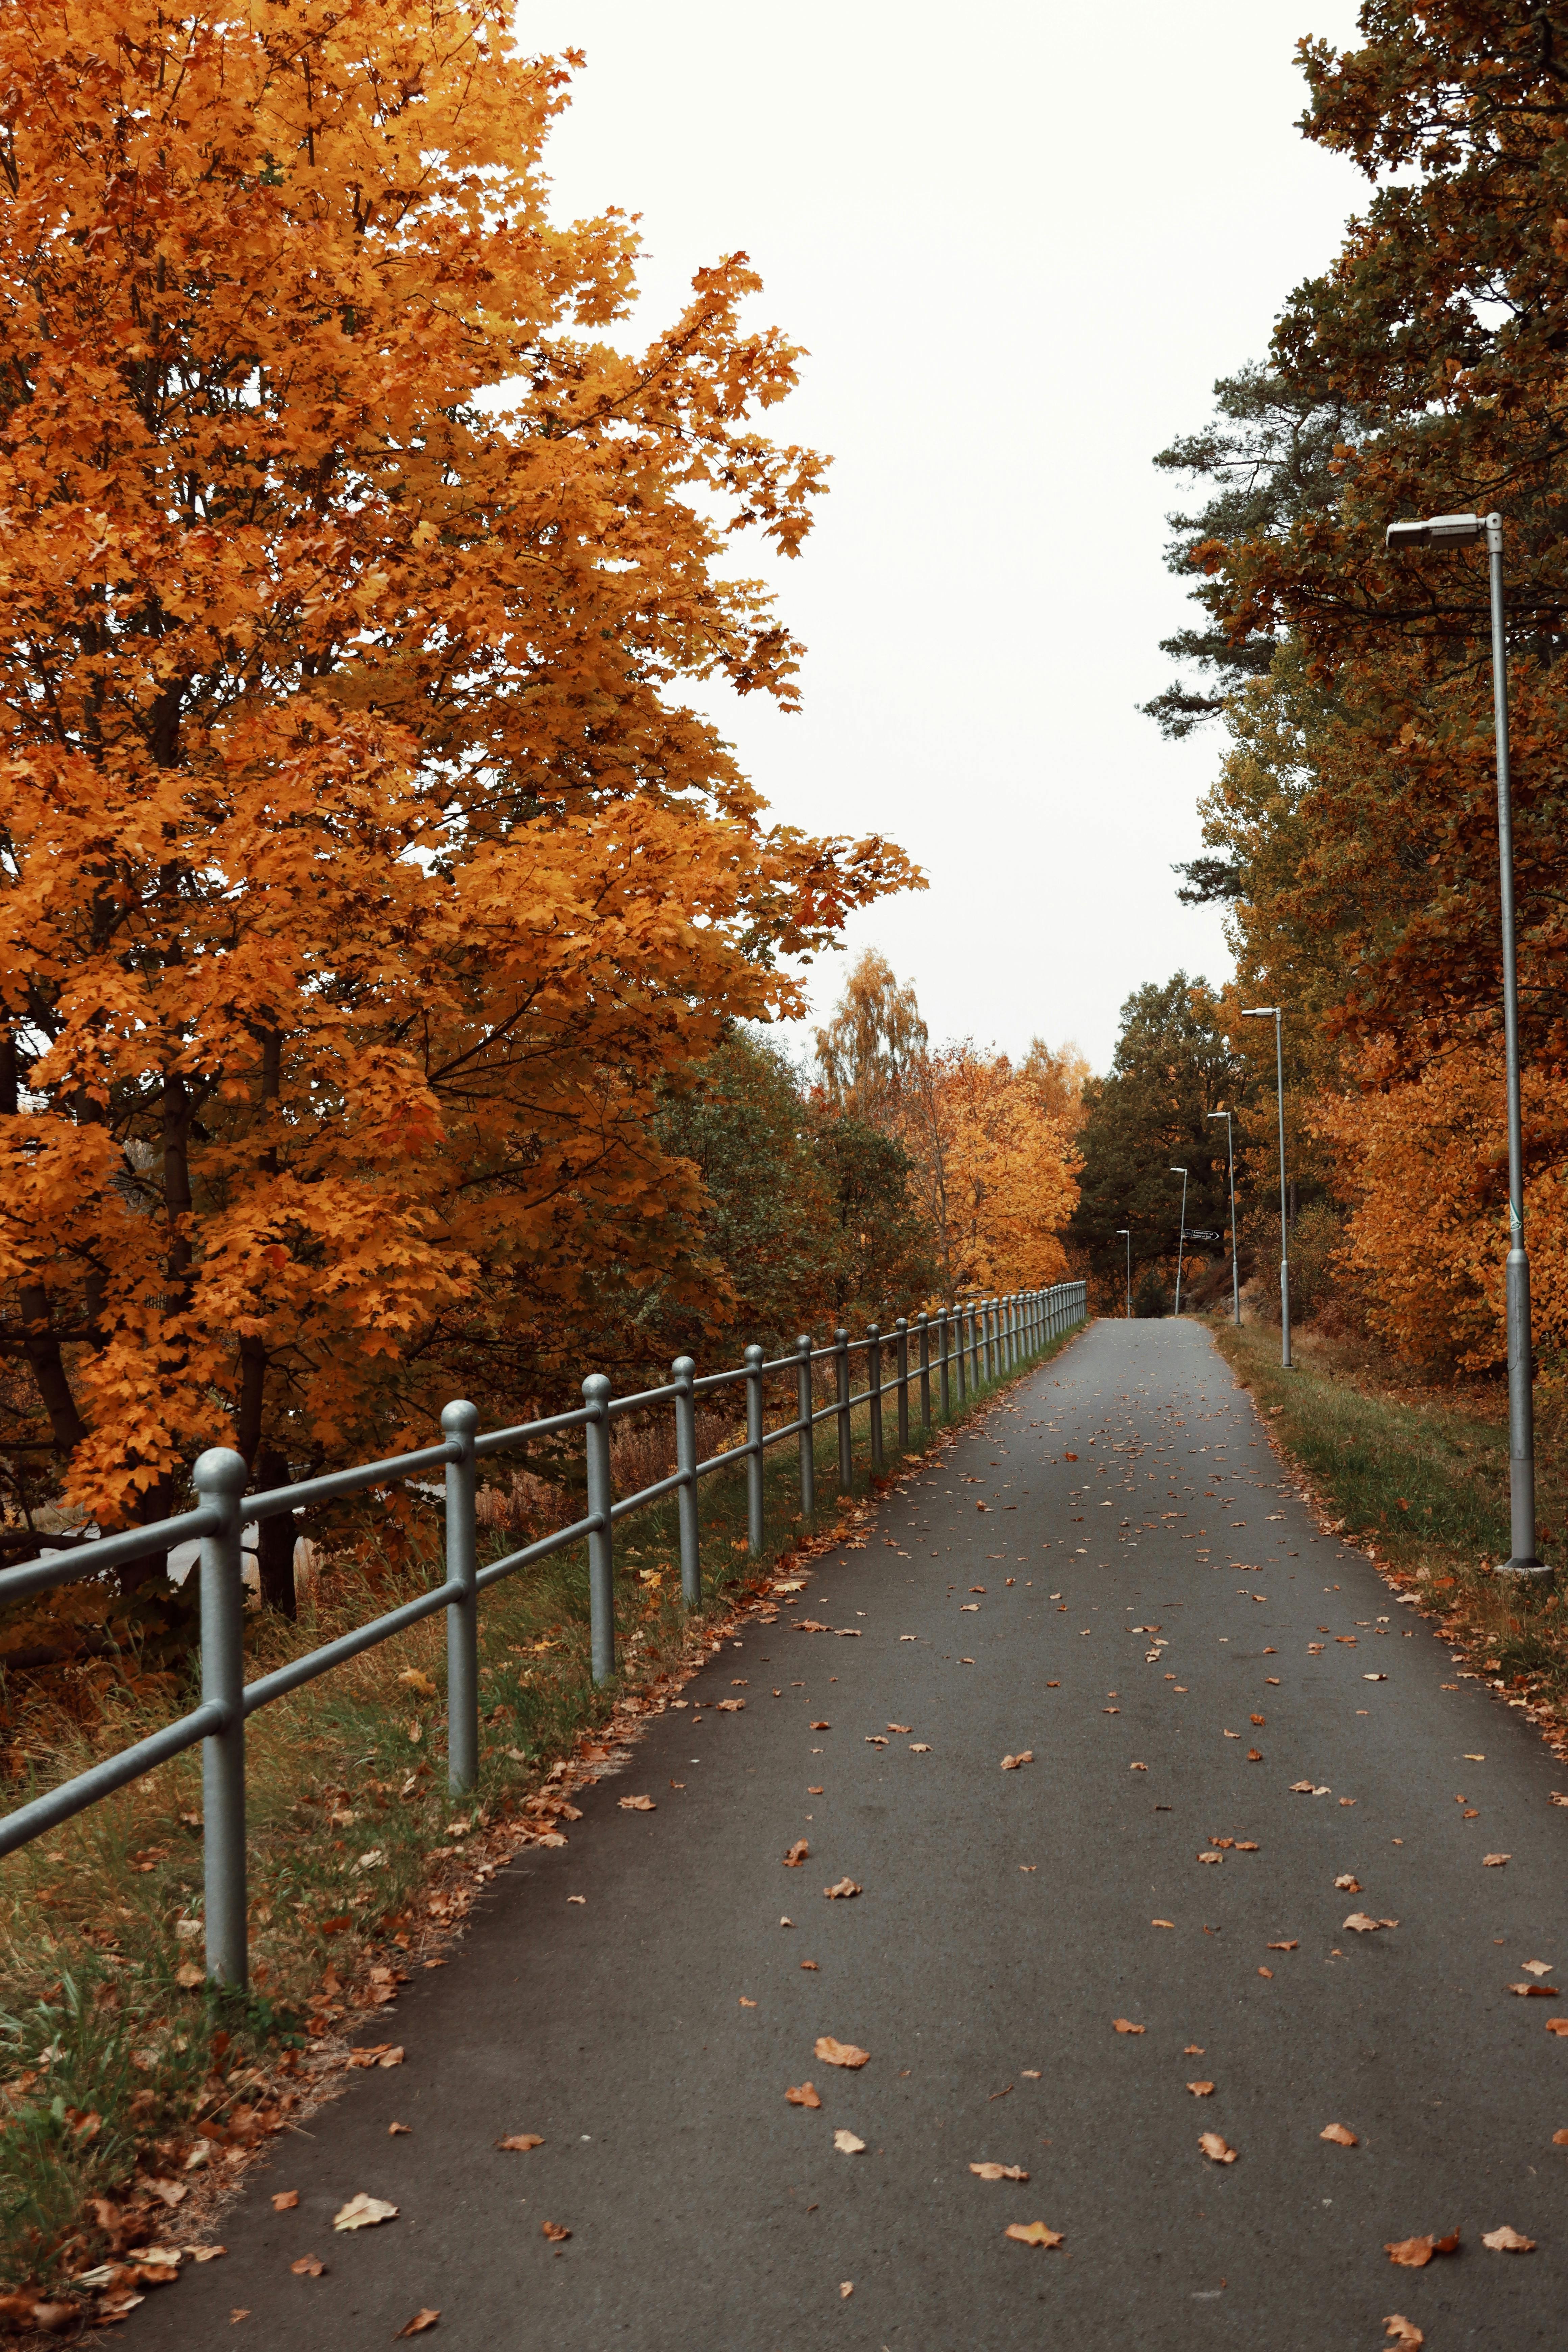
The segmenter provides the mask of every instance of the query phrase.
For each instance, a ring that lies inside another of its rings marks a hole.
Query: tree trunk
[[[263,1607],[274,1609],[291,1620],[297,1617],[298,1608],[294,1571],[295,1528],[291,1512],[259,1521],[258,1528],[260,1599]],[[264,1446],[258,1455],[255,1484],[258,1491],[268,1491],[290,1484],[287,1459],[276,1447]]]

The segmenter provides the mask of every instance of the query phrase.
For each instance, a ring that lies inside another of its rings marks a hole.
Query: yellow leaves
[[[1014,2223],[1007,2225],[1004,2233],[1006,2238],[1015,2242],[1042,2249],[1055,2249],[1064,2242],[1065,2233],[1052,2231],[1042,2221],[1026,2224]]]
[[[859,2069],[868,2063],[869,2053],[855,2045],[840,2042],[831,2036],[824,2035],[817,2038],[814,2046],[814,2053],[821,2063],[851,2070]]]

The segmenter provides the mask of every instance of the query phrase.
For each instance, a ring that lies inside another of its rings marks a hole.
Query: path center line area
[[[1280,2352],[1384,2344],[1392,2314],[1430,2346],[1560,2344],[1568,2039],[1554,2032],[1568,1960],[1552,1759],[1497,1700],[1455,1676],[1446,1645],[1363,1558],[1325,1531],[1202,1328],[1173,1320],[1103,1322],[991,1403],[951,1444],[905,1465],[859,1548],[818,1559],[773,1624],[746,1623],[637,1741],[625,1770],[589,1788],[564,1849],[530,1848],[499,1876],[451,1962],[405,1990],[395,2012],[403,2065],[366,2070],[253,2173],[220,2231],[227,2252],[135,2310],[119,2339],[143,2347],[384,2346],[421,2312],[442,2345],[516,2352],[771,2352],[1260,2346]],[[395,2217],[350,2231],[333,2223],[355,2196],[396,2207]],[[1530,2252],[1486,2246],[1500,2230],[1536,2242]]]

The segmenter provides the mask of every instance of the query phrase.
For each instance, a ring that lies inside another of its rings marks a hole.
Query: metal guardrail
[[[1076,1283],[967,1303],[851,1340],[843,1328],[821,1349],[802,1335],[792,1355],[767,1361],[760,1346],[748,1347],[742,1366],[699,1378],[690,1357],[677,1359],[668,1385],[616,1398],[605,1374],[584,1379],[583,1408],[480,1435],[477,1408],[458,1400],[441,1412],[442,1444],[247,1496],[246,1460],[227,1447],[205,1450],[193,1469],[198,1504],[193,1510],[0,1572],[0,1603],[89,1577],[200,1538],[201,1703],[189,1714],[0,1819],[0,1857],[19,1848],[189,1748],[202,1741],[206,1979],[241,1990],[247,1982],[245,1720],[258,1708],[445,1608],[447,1617],[447,1742],[449,1787],[459,1793],[475,1788],[479,1767],[478,1594],[489,1584],[586,1538],[589,1557],[592,1673],[597,1684],[615,1675],[613,1527],[629,1513],[677,1494],[682,1593],[689,1606],[701,1602],[697,1481],[716,1470],[745,1464],[748,1486],[748,1551],[763,1550],[763,1456],[767,1447],[793,1437],[798,1442],[801,1514],[815,1514],[815,1427],[837,1419],[839,1488],[853,1486],[852,1413],[868,1403],[871,1475],[885,1470],[884,1407],[892,1390],[900,1451],[910,1444],[911,1384],[917,1385],[921,1429],[931,1428],[933,1380],[942,1418],[969,1393],[1014,1369],[1086,1318],[1086,1285]],[[242,1532],[245,1525],[357,1491],[392,1485],[439,1465],[445,1469],[445,1580],[438,1586],[248,1685],[244,1676]],[[588,1516],[481,1568],[477,1564],[476,1463],[527,1441],[579,1429],[584,1433]],[[620,1415],[668,1403],[674,1409],[677,1467],[673,1474],[617,1501],[613,1492],[609,1424]],[[745,1382],[746,1442],[705,1460],[697,1459],[696,1398]],[[770,1430],[765,1427],[764,1381],[794,1373],[795,1414]],[[814,1405],[814,1368],[832,1362],[833,1402]],[[851,1356],[867,1355],[868,1387],[852,1393]]]

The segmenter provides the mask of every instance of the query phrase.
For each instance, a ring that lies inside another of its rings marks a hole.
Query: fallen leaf
[[[1542,1977],[1551,1973],[1552,1964],[1538,1960],[1531,1960],[1521,1964],[1524,1973],[1536,1977]]]
[[[1426,2341],[1424,2333],[1402,2315],[1389,2315],[1384,2321],[1385,2334],[1395,2340],[1395,2352],[1419,2352]]]
[[[326,2267],[318,2256],[310,2253],[290,2263],[291,2273],[298,2276],[320,2277],[324,2274]]]
[[[496,2149],[505,2151],[528,2151],[545,2144],[542,2136],[525,2133],[506,2136],[495,2143]]]
[[[1386,1674],[1381,1673],[1364,1673],[1362,1678],[1370,1682],[1381,1682],[1387,1679]]]
[[[1003,1758],[1000,1769],[1004,1770],[1014,1770],[1026,1764],[1032,1763],[1034,1759],[1032,1750],[1024,1750],[1016,1755],[1007,1755]]]
[[[1490,2250],[1503,2252],[1525,2252],[1536,2250],[1536,2242],[1517,2232],[1510,2225],[1501,2225],[1495,2231],[1482,2233],[1482,2243]]]
[[[1562,2147],[1568,2147],[1568,2129],[1562,2129],[1552,2135],[1552,2145]]]
[[[1249,1748],[1247,1759],[1250,1762],[1257,1762],[1264,1760],[1263,1752],[1254,1748]]]
[[[811,2109],[820,2109],[822,2102],[813,2084],[808,2082],[801,2085],[786,2087],[785,2097],[787,2103]]]
[[[1512,1857],[1510,1853],[1489,1853],[1483,1857],[1483,1866],[1491,1867],[1505,1866]]]
[[[1299,1938],[1269,1942],[1266,1948],[1279,1951],[1288,1951],[1299,1948]]]
[[[817,2038],[814,2046],[814,2053],[822,2063],[850,2069],[858,2069],[868,2062],[868,2053],[855,2045],[840,2042],[830,2036],[824,2035]]]
[[[717,1712],[732,1712],[744,1710],[745,1703],[743,1699],[728,1699],[718,1702]]]
[[[1198,2055],[1206,2054],[1204,2045],[1185,2045],[1182,2054],[1191,2055],[1194,2054]]]
[[[1145,1771],[1149,1769],[1146,1764],[1141,1761],[1131,1761],[1129,1769],[1135,1771]]]
[[[862,1885],[846,1876],[839,1881],[823,1890],[824,1896],[827,1899],[851,1899],[863,1891]]]
[[[633,1795],[620,1798],[617,1801],[619,1810],[634,1810],[642,1812],[650,1812],[656,1809],[655,1801],[646,1795]]]
[[[205,1971],[202,1965],[191,1959],[180,1964],[175,1972],[175,1980],[184,1989],[192,1990],[205,1982]]]
[[[1026,2170],[1017,2166],[1008,2166],[991,2161],[970,2163],[969,2169],[973,2175],[988,2181],[1008,2180],[1017,2182],[1027,2182],[1030,2177]]]
[[[1546,2031],[1550,2033],[1560,2035],[1568,2035],[1568,2018],[1555,2017],[1545,2021]]]
[[[417,1669],[407,1669],[399,1674],[397,1679],[400,1684],[411,1689],[419,1696],[434,1698],[438,1696],[437,1686],[426,1673]]]
[[[755,2009],[758,2005],[757,2001],[741,1995],[738,1999],[738,2005],[748,2008]]]
[[[912,1726],[889,1722],[886,1726],[886,1729],[890,1733],[906,1736],[912,1731]]]
[[[1274,1972],[1266,1966],[1260,1965],[1256,1972],[1261,1977],[1271,1979]]]
[[[1047,2249],[1058,2247],[1063,2243],[1065,2233],[1053,2231],[1042,2221],[1027,2224],[1014,2223],[1007,2226],[1004,2233],[1006,2238],[1024,2244]]]
[[[381,2223],[396,2217],[399,2210],[395,2205],[361,2192],[350,2200],[334,2217],[334,2230],[346,2231]]]
[[[1156,1918],[1151,1920],[1152,1927],[1166,1929],[1173,1929],[1174,1923],[1165,1919]]]
[[[388,2124],[388,2136],[395,2136],[411,2134],[413,2127],[395,2120]]]
[[[1234,1849],[1238,1853],[1249,1853],[1260,1851],[1258,1842],[1237,1841]]]
[[[807,1840],[802,1839],[791,1846],[783,1860],[783,1867],[800,1867],[811,1853]]]
[[[922,1754],[931,1752],[930,1744],[926,1743],[911,1742],[910,1749],[911,1753]]]
[[[1237,2152],[1231,2148],[1218,2133],[1206,2132],[1200,2136],[1200,2146],[1203,2153],[1214,2162],[1227,2165],[1237,2160]]]
[[[145,2188],[171,2209],[184,2200],[189,2192],[188,2186],[161,2178],[149,2178],[145,2183]]]
[[[1554,1986],[1539,1982],[1511,1984],[1508,1989],[1518,1997],[1559,1998],[1559,1989]]]
[[[572,2232],[569,2228],[545,2219],[542,2223],[542,2232],[547,2240],[553,2243],[563,2242],[571,2237]]]
[[[837,2152],[853,2154],[866,2151],[866,2143],[852,2132],[844,2128],[835,2130],[834,2142]]]
[[[1142,2035],[1145,2031],[1144,2026],[1131,2022],[1122,2018],[1113,2019],[1113,2030],[1120,2034]]]
[[[1260,1714],[1251,1714],[1248,1721],[1256,1727],[1264,1727],[1266,1724],[1266,1717]]]
[[[1363,1911],[1354,1911],[1342,1923],[1343,1928],[1360,1933],[1374,1932],[1384,1923],[1372,1917]]]
[[[237,2324],[251,2315],[249,2309],[246,2307],[236,2307],[231,2309],[230,2315],[230,2325]]]
[[[1020,2071],[1022,2079],[1038,2080],[1042,2079],[1041,2070],[1024,2069]]]
[[[1321,2140],[1347,2147],[1359,2145],[1358,2137],[1340,2123],[1331,2123],[1318,2135]]]
[[[1193,2095],[1202,2097],[1213,2095],[1215,2086],[1213,2081],[1200,2080],[1187,2083],[1186,2087]]]
[[[847,2299],[853,2294],[854,2289],[853,2282],[847,2280],[840,2282],[839,2292],[841,2299]]]
[[[292,2210],[298,2207],[300,2200],[300,2193],[296,2189],[287,2191],[275,2192],[271,2198],[273,2210],[279,2212]]]
[[[1362,1891],[1359,1880],[1350,1874],[1343,1874],[1334,1879],[1335,1889],[1354,1893]]]
[[[434,2308],[424,2308],[418,2312],[397,2332],[394,2340],[411,2337],[432,2328],[439,2321],[440,2310]]]
[[[1392,2262],[1400,2266],[1415,2268],[1427,2266],[1435,2254],[1451,2254],[1459,2249],[1459,2232],[1456,2231],[1440,2240],[1431,2235],[1415,2236],[1403,2241],[1387,2242],[1384,2249]]]
[[[1200,1852],[1196,1857],[1199,1864],[1217,1865],[1223,1862],[1223,1856],[1219,1852]]]

